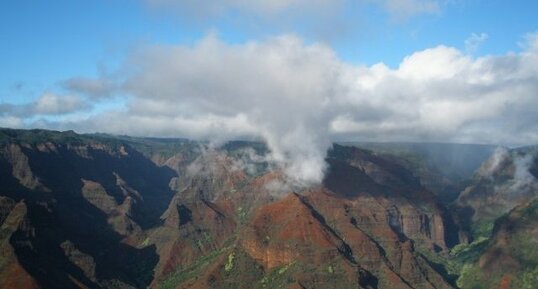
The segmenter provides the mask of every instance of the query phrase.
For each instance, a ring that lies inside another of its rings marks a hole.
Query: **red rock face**
[[[347,245],[337,237],[331,229],[317,219],[316,214],[303,200],[301,196],[294,194],[288,196],[277,202],[262,207],[255,213],[250,225],[245,231],[242,244],[246,251],[256,260],[263,264],[268,270],[291,263],[296,259],[306,263],[319,263],[325,258],[338,255],[338,249]]]
[[[492,237],[487,246],[480,256],[476,264],[480,270],[481,277],[488,281],[491,286],[495,288],[512,288],[522,286],[521,281],[521,274],[529,269],[527,264],[532,264],[538,262],[538,255],[535,248],[538,244],[538,220],[538,197],[531,201],[516,207],[496,222]],[[529,281],[523,286],[530,286]]]
[[[227,240],[231,237],[235,229],[236,225],[233,219],[229,217],[231,211],[227,204],[216,204],[201,200],[197,202],[186,204],[179,203],[176,198],[167,212],[165,220],[165,227],[156,230],[150,234],[150,239],[156,239],[159,255],[161,256],[156,276],[166,275],[180,268],[185,267],[192,263],[209,252],[222,247]]]
[[[29,164],[27,156],[23,152],[20,145],[16,144],[8,144],[4,149],[3,155],[5,156],[6,160],[10,163],[12,176],[18,180],[20,184],[27,188],[31,190],[37,189],[47,191],[48,189],[42,185],[32,171]]]
[[[399,186],[409,180],[398,178],[400,167],[395,166],[384,172],[382,163],[375,168],[375,180],[354,162],[334,160],[324,186],[298,193],[275,192],[269,188],[271,183],[285,181],[279,171],[272,171],[253,178],[233,172],[224,164],[227,158],[220,156],[210,174],[195,180],[187,190],[177,195],[164,216],[166,225],[187,233],[187,228],[200,228],[213,238],[221,241],[212,243],[212,250],[222,248],[222,236],[233,239],[231,250],[245,253],[267,273],[294,264],[310,264],[316,268],[311,272],[293,273],[290,278],[298,281],[291,286],[303,286],[308,283],[315,288],[329,288],[323,276],[316,275],[317,270],[326,270],[326,264],[336,264],[349,284],[340,288],[363,282],[365,287],[392,288],[450,288],[449,284],[414,250],[417,245],[436,250],[446,250],[443,213],[432,196],[413,180],[411,184]],[[173,246],[164,245],[161,256],[173,256],[163,267],[160,280],[153,283],[155,287],[177,268],[187,268],[198,258],[209,252],[188,245],[191,238],[204,238],[191,232],[183,237],[176,237]],[[211,288],[207,280],[226,279],[221,272],[226,259],[218,258],[211,266],[212,272],[197,277],[191,288]],[[221,214],[204,215],[201,204],[213,204]],[[200,197],[214,196],[214,202],[201,202]],[[387,186],[377,183],[383,181],[395,186]],[[307,281],[317,279],[317,284]],[[364,157],[360,154],[356,158]]]
[[[285,191],[286,177],[277,169],[249,170],[238,163],[237,151],[214,151],[207,154],[188,155],[189,149],[167,156],[150,151],[144,156],[127,144],[112,144],[97,142],[67,144],[45,141],[37,144],[18,145],[2,151],[0,180],[5,184],[0,193],[14,198],[10,201],[0,201],[0,220],[15,225],[4,249],[11,262],[1,272],[12,272],[23,288],[53,287],[76,288],[159,288],[165,284],[170,288],[262,288],[270,283],[281,288],[450,288],[450,286],[417,250],[419,246],[424,249],[443,252],[448,249],[445,211],[412,174],[395,163],[362,150],[338,147],[328,157],[329,170],[323,183],[315,187]],[[0,275],[0,285],[13,286],[15,279]],[[13,211],[26,211],[14,222]]]

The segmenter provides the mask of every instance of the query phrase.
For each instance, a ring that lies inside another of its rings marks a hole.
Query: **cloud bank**
[[[271,151],[271,157],[292,180],[305,185],[316,183],[322,179],[326,165],[324,159],[326,151],[334,140],[411,141],[441,141],[506,144],[538,144],[538,113],[538,34],[528,34],[521,52],[475,58],[452,47],[438,46],[408,55],[395,69],[381,63],[371,66],[352,65],[339,59],[330,47],[317,43],[306,43],[296,36],[288,35],[240,44],[228,44],[211,34],[192,46],[178,45],[145,47],[132,54],[119,70],[130,73],[86,80],[86,85],[71,85],[74,94],[86,95],[98,103],[118,93],[129,96],[123,99],[125,107],[99,113],[85,120],[69,121],[40,121],[39,125],[53,128],[152,136],[182,136],[201,139],[226,140],[248,137],[265,140]],[[4,111],[5,121],[15,122],[23,114],[9,114]],[[62,112],[42,105],[41,112]],[[34,110],[39,106],[37,102],[32,104]]]

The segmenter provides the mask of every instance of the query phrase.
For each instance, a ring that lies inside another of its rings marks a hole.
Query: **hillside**
[[[158,140],[98,135],[80,135],[69,132],[3,130],[1,150],[2,242],[6,255],[1,264],[0,285],[16,288],[18,284],[34,288],[259,288],[452,288],[443,271],[426,259],[426,251],[444,254],[456,243],[450,217],[434,196],[420,185],[420,181],[402,166],[390,160],[356,148],[335,146],[328,156],[329,170],[322,186],[300,189],[287,186],[284,175],[257,156],[267,150],[261,145],[245,142],[230,143],[219,149],[206,149],[203,144],[182,140]]]
[[[510,150],[499,149],[480,167],[469,186],[462,191],[454,206],[458,211],[462,223],[472,225],[469,229],[476,236],[488,236],[493,227],[494,221],[517,206],[528,202],[538,195],[538,149],[534,146]]]
[[[462,288],[499,288],[503,289],[514,288],[535,288],[538,283],[538,252],[536,248],[538,244],[538,198],[518,206],[496,221],[491,236],[488,240],[483,240],[481,245],[458,254],[460,258],[467,255],[458,284]]]
[[[409,160],[392,153],[335,144],[326,156],[328,167],[323,183],[304,188],[290,182],[279,168],[265,158],[268,151],[264,144],[244,141],[230,142],[218,147],[184,139],[159,139],[104,135],[82,135],[70,132],[12,130],[4,129],[0,131],[0,243],[4,253],[0,262],[0,288],[472,288],[529,288],[536,275],[533,245],[536,233],[535,149],[531,147],[499,151],[483,163],[460,196],[449,208],[424,185],[423,175],[409,167]],[[492,211],[494,204],[504,205]],[[511,264],[508,272],[505,264]]]
[[[448,204],[454,201],[458,196],[461,191],[467,187],[475,172],[492,154],[496,147],[492,145],[460,144],[444,143],[376,143],[372,142],[356,143],[343,143],[343,144],[369,150],[385,157],[390,158],[404,166],[420,178],[422,184],[429,190],[436,194],[444,204]]]

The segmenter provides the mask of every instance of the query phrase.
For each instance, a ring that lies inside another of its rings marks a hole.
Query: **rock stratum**
[[[325,178],[320,185],[304,188],[298,187],[289,182],[281,171],[262,157],[268,152],[263,144],[248,142],[230,142],[218,148],[211,148],[202,143],[183,139],[153,139],[34,130],[30,131],[3,129],[0,133],[0,243],[2,254],[0,261],[0,288],[456,288],[465,282],[462,268],[499,275],[504,284],[521,284],[509,281],[532,274],[530,260],[512,259],[519,271],[499,273],[498,257],[508,261],[513,254],[508,248],[517,247],[511,237],[523,234],[536,236],[537,225],[525,210],[536,203],[516,204],[498,219],[487,243],[474,252],[472,230],[465,226],[464,196],[457,200],[459,209],[449,208],[424,186],[418,174],[391,157],[355,147],[334,145],[327,155],[328,167]],[[454,254],[454,247],[463,252],[473,251],[474,258],[463,258],[462,254]],[[471,196],[472,187],[464,194]]]

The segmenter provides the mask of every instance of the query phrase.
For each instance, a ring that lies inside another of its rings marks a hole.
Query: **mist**
[[[332,48],[322,43],[308,43],[296,35],[285,35],[235,44],[224,42],[215,34],[209,34],[193,45],[159,45],[141,46],[130,54],[115,72],[105,73],[96,78],[77,77],[63,82],[72,94],[87,96],[94,105],[115,100],[122,105],[81,117],[52,120],[35,114],[23,126],[75,130],[81,132],[103,132],[138,136],[181,137],[219,142],[238,139],[260,140],[266,143],[270,152],[267,157],[294,185],[309,186],[321,183],[327,166],[324,160],[327,151],[335,141],[412,141],[499,144],[532,144],[538,142],[538,132],[534,129],[538,116],[532,108],[538,107],[538,35],[527,34],[520,53],[475,58],[455,48],[442,45],[416,52],[404,58],[397,68],[391,68],[382,63],[369,66],[348,63],[338,57]],[[17,116],[6,111],[0,120],[12,123]]]

